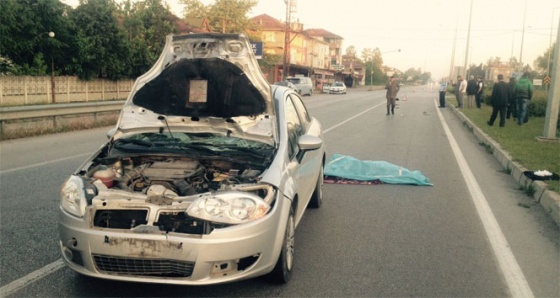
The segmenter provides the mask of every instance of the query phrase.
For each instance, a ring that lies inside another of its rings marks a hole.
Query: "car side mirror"
[[[298,145],[300,149],[300,150],[305,151],[315,150],[319,149],[322,145],[323,143],[322,139],[316,136],[306,134],[299,137],[298,141]]]

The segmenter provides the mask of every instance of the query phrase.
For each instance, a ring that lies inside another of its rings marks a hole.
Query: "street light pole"
[[[56,101],[55,98],[56,97],[54,73],[54,57],[53,59],[54,53],[54,48],[52,44],[52,40],[51,41],[51,89],[52,101],[53,105]],[[52,39],[54,39],[55,33],[51,31],[51,32],[48,33],[49,37]]]

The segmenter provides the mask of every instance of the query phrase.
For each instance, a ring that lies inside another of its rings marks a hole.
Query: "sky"
[[[490,58],[499,57],[501,61],[507,62],[512,56],[533,67],[534,60],[543,54],[556,39],[560,14],[560,0],[348,0],[340,1],[318,0],[291,0],[296,2],[296,11],[292,15],[292,21],[298,21],[304,25],[304,29],[321,28],[344,38],[343,51],[350,46],[355,46],[358,56],[364,48],[380,48],[385,65],[397,68],[402,71],[412,68],[432,73],[432,78],[437,79],[448,76],[452,65],[463,66],[468,53],[467,64],[486,64]],[[285,0],[260,0],[250,13],[250,17],[267,14],[283,22],[286,16],[286,7]],[[168,3],[175,14],[181,17],[183,8],[179,0],[162,0]],[[205,4],[213,4],[214,0],[200,0]],[[79,0],[64,0],[70,4]],[[472,14],[469,13],[472,2]],[[469,44],[467,51],[467,39]]]

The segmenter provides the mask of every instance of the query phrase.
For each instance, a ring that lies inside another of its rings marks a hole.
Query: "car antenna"
[[[173,136],[168,123],[166,117],[162,115],[161,115],[156,119],[161,120],[163,120],[165,123],[172,139],[174,139],[174,136]]]

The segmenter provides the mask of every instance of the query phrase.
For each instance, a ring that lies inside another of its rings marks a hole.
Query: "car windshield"
[[[344,85],[340,82],[336,82],[332,85],[335,86],[337,86],[341,87]]]
[[[261,163],[268,160],[273,156],[274,150],[273,146],[260,142],[233,137],[210,133],[189,133],[175,132],[171,133],[166,132],[162,133],[142,133],[124,137],[119,139],[114,142],[109,155],[116,157],[133,153],[172,153],[183,154],[195,157],[226,157],[237,160],[253,160],[257,163]]]
[[[300,83],[300,79],[295,78],[286,79],[288,80],[288,81],[294,84],[298,84]]]

